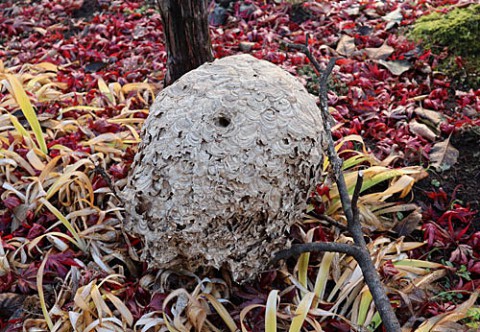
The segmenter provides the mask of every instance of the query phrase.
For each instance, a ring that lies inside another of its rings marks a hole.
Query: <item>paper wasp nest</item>
[[[289,242],[285,235],[291,225],[301,219],[308,193],[318,183],[323,154],[324,137],[321,116],[315,100],[293,76],[276,66],[248,55],[238,55],[224,58],[204,65],[186,74],[173,84],[162,91],[151,108],[142,132],[143,141],[139,147],[128,183],[123,192],[127,217],[125,225],[127,230],[140,236],[145,242],[145,257],[152,266],[163,268],[182,268],[194,272],[200,267],[228,268],[237,282],[251,279],[266,268],[267,263],[277,250],[288,248]]]

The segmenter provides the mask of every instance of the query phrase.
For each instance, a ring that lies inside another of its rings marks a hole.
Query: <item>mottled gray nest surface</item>
[[[289,243],[285,233],[293,223],[300,220],[306,204],[307,195],[319,181],[324,140],[321,116],[314,99],[294,77],[273,64],[244,55],[223,58],[202,66],[186,74],[175,83],[162,91],[151,108],[142,133],[143,140],[139,148],[128,183],[122,194],[127,214],[125,226],[127,230],[143,238],[145,245],[144,257],[153,267],[186,269],[195,273],[199,267],[227,267],[236,281],[243,281],[251,279],[267,268],[267,263],[276,251],[287,248]]]

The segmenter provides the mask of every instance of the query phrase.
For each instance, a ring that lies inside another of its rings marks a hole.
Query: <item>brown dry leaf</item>
[[[387,22],[386,29],[387,30],[388,30],[397,25],[400,24],[403,19],[402,9],[401,6],[397,6],[399,7],[395,10],[382,17],[383,20]]]
[[[356,50],[355,41],[354,43],[354,38],[347,35],[343,35],[340,39],[337,46],[336,51],[339,54],[348,57]]]
[[[397,75],[398,76],[407,71],[411,68],[411,64],[407,61],[403,60],[390,61],[386,61],[381,59],[376,61],[378,62],[377,63],[387,68],[393,75]]]
[[[437,136],[427,125],[419,123],[415,119],[409,122],[409,129],[411,133],[415,134],[431,141],[435,140]]]
[[[457,161],[459,155],[459,151],[454,147],[450,143],[450,137],[445,140],[441,142],[436,143],[432,148],[429,157],[430,157],[431,165],[434,168],[438,171],[445,171],[451,168]]]
[[[385,60],[394,52],[394,48],[384,43],[381,47],[377,48],[365,48],[366,55],[371,59],[374,60]]]
[[[433,125],[437,126],[442,122],[443,118],[441,114],[439,112],[422,108],[423,107],[419,107],[414,110],[415,114],[416,114],[422,118],[427,120],[431,122]]]
[[[392,230],[397,233],[398,233],[399,236],[406,236],[412,233],[422,219],[421,209],[419,207],[407,216],[395,224],[395,225]]]

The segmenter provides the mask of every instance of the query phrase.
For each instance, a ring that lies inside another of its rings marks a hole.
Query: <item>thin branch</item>
[[[322,214],[318,215],[315,215],[316,218],[320,220],[325,221],[329,224],[341,230],[346,231],[348,230],[348,227],[332,218],[326,215]]]
[[[358,201],[361,190],[363,183],[363,173],[364,172],[360,171],[358,173],[357,180],[352,197],[351,203],[352,209],[352,213],[354,217],[355,220],[358,220],[359,218]]]
[[[342,205],[347,220],[348,228],[352,235],[354,241],[353,245],[334,243],[312,243],[296,245],[289,249],[280,252],[274,259],[275,261],[298,254],[311,251],[329,251],[346,253],[354,257],[361,269],[366,283],[372,295],[374,302],[379,313],[386,331],[391,332],[396,332],[401,331],[401,327],[391,305],[383,284],[372,260],[364,238],[358,212],[357,202],[363,182],[363,175],[360,171],[352,199],[351,201],[342,170],[343,161],[336,152],[333,138],[331,135],[331,117],[328,106],[328,93],[327,86],[328,78],[332,71],[336,61],[335,58],[330,59],[326,69],[322,71],[320,65],[311,53],[308,47],[308,35],[306,45],[296,45],[286,44],[290,48],[299,50],[306,54],[312,64],[320,75],[320,86],[319,93],[321,114],[327,142],[327,155],[331,164],[334,178],[339,192]]]
[[[279,251],[275,256],[270,263],[272,265],[276,264],[281,260],[285,260],[291,257],[299,256],[300,254],[308,252],[334,252],[343,253],[353,257],[357,259],[359,253],[358,248],[354,245],[347,244],[334,242],[316,242],[314,243],[310,243],[298,244],[294,245],[289,249]]]

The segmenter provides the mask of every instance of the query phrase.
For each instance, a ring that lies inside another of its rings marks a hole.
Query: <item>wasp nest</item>
[[[301,219],[308,194],[318,181],[321,166],[324,137],[321,117],[315,100],[295,78],[275,65],[246,55],[238,55],[224,58],[204,65],[186,74],[173,84],[162,91],[151,108],[142,133],[143,140],[139,148],[128,183],[123,193],[127,215],[126,229],[142,237],[145,243],[145,257],[152,266],[163,268],[182,268],[194,272],[200,267],[228,268],[236,281],[249,280],[264,270],[273,253],[290,245],[285,233],[293,223]]]

